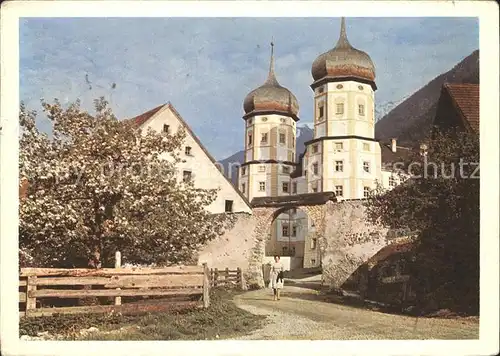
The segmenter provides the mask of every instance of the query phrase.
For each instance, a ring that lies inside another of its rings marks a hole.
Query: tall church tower
[[[346,32],[345,19],[342,18],[339,38],[335,47],[317,57],[312,66],[312,74],[314,81],[311,86],[314,93],[314,138],[306,143],[307,148],[304,165],[308,192],[332,191],[344,199],[359,199],[365,197],[376,184],[376,180],[381,180],[381,156],[379,143],[375,140],[374,129],[374,93],[376,89],[374,64],[368,54],[355,48],[349,43]]]
[[[248,94],[244,100],[245,142],[245,159],[239,170],[239,188],[249,201],[256,197],[290,195],[291,189],[290,174],[296,167],[295,147],[296,139],[296,123],[299,119],[298,115],[299,107],[297,99],[290,91],[279,84],[276,78],[274,67],[274,44],[271,42],[271,57],[268,77],[264,84]]]

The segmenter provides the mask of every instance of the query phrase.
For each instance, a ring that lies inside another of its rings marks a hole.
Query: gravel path
[[[479,322],[475,319],[453,319],[419,318],[384,313],[323,301],[313,285],[309,284],[304,286],[287,285],[283,291],[281,301],[272,301],[272,292],[268,289],[252,291],[236,296],[234,302],[239,307],[254,314],[268,316],[267,323],[264,328],[242,337],[234,340],[264,340],[269,339],[289,340],[293,339],[312,340],[331,340],[418,339],[479,339]]]

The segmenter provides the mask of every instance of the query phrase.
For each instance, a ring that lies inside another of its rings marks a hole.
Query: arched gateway
[[[273,222],[280,214],[291,209],[300,209],[305,211],[314,224],[315,228],[313,236],[319,243],[325,235],[325,220],[328,202],[338,202],[334,192],[320,192],[318,193],[309,193],[290,196],[261,197],[255,198],[251,201],[253,215],[257,222],[254,234],[255,244],[249,265],[248,274],[249,283],[263,287],[262,265],[265,255],[267,238]],[[306,239],[305,243],[306,245],[310,242]]]

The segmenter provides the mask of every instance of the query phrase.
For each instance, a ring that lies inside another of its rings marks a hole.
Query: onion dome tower
[[[313,88],[322,83],[330,81],[343,81],[350,78],[369,84],[376,90],[375,79],[375,67],[369,55],[365,52],[357,49],[352,46],[348,40],[345,25],[345,18],[342,17],[340,35],[336,45],[334,48],[318,56],[313,63],[311,72],[314,80]]]
[[[297,115],[299,110],[298,101],[292,92],[286,88],[280,85],[276,78],[274,66],[274,44],[271,42],[271,57],[268,76],[264,84],[250,92],[245,98],[243,106],[245,113],[244,119],[245,118],[256,115],[259,113],[272,113],[272,112],[292,117],[297,121],[298,119]]]
[[[250,201],[255,197],[289,195],[291,191],[289,174],[293,171],[296,165],[295,149],[296,139],[296,123],[299,119],[298,114],[299,108],[298,101],[291,91],[280,85],[276,78],[274,64],[274,44],[271,42],[271,54],[268,77],[264,84],[250,92],[244,100],[243,107],[245,113],[243,117],[245,124],[245,155],[244,162],[239,170],[239,188]]]

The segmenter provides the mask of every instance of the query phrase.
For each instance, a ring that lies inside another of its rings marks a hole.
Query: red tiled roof
[[[142,125],[153,116],[163,107],[166,105],[164,104],[161,105],[150,110],[133,118],[129,119],[133,121],[134,121],[136,125],[140,126]]]
[[[458,110],[468,125],[475,133],[479,134],[479,123],[480,119],[479,110],[479,84],[451,84],[447,83],[443,86],[448,92]]]
[[[394,243],[387,246],[378,251],[378,252],[367,261],[368,264],[374,265],[384,260],[390,256],[394,254],[402,253],[407,252],[413,249],[415,245],[414,241],[407,242]]]

